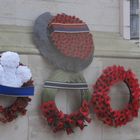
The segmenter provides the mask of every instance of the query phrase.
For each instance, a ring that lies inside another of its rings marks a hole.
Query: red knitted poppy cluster
[[[53,23],[61,23],[65,24],[74,23],[82,23],[84,22],[77,17],[69,15],[67,15],[63,13],[62,14],[58,14],[55,16],[53,18],[50,23],[50,24]]]
[[[130,70],[125,71],[125,69],[121,66],[112,66],[105,69],[102,74],[99,78],[94,86],[94,93],[93,93],[91,102],[92,102],[94,110],[98,118],[101,120],[106,124],[117,127],[120,126],[124,125],[128,122],[132,120],[133,118],[138,116],[139,105],[140,95],[140,89],[139,85],[138,80],[135,76],[133,72]],[[111,86],[121,81],[122,81],[128,86],[128,87],[130,91],[130,101],[123,110],[114,110],[111,108],[110,101],[110,97],[108,96],[110,89]]]
[[[44,102],[41,107],[41,112],[42,110],[43,115],[47,120],[48,124],[52,127],[53,131],[53,132],[57,133],[55,132],[61,131],[63,130],[67,132],[67,134],[70,134],[74,132],[73,130],[75,127],[79,127],[82,131],[86,125],[86,123],[84,122],[86,122],[90,123],[91,119],[88,117],[89,113],[89,109],[88,102],[85,100],[83,100],[82,104],[79,110],[68,115],[69,114],[65,114],[61,111],[59,111],[55,103],[55,101],[52,101]]]
[[[66,33],[52,32],[51,35],[51,39],[54,45],[61,53],[62,54],[68,57],[83,59],[87,59],[88,58],[92,55],[93,51],[93,47],[94,47],[93,43],[92,34],[88,32],[76,33]],[[70,16],[63,14],[58,14],[53,18],[48,27],[51,28],[51,24],[58,23],[69,24],[84,23],[83,21],[78,18],[77,18],[74,16]]]
[[[7,107],[2,107],[4,106],[0,105],[0,122],[1,122],[5,123],[10,122],[17,118],[19,115],[19,114],[24,115],[25,115],[27,110],[26,109],[26,108],[28,104],[31,100],[29,97],[17,97],[17,98],[13,104]],[[23,85],[23,87],[28,86],[33,86],[33,81],[31,80],[29,81]]]

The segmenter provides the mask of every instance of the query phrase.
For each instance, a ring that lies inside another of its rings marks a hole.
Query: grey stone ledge
[[[94,56],[97,57],[106,57],[125,58],[140,58],[140,45],[137,44],[133,41],[125,40],[118,34],[120,33],[106,32],[100,32],[94,31],[93,33],[92,31],[95,47],[95,51]],[[7,51],[7,50],[16,51],[22,54],[27,54],[40,55],[39,51],[33,43],[32,38],[33,31],[32,30],[33,27],[18,26],[12,25],[0,25],[0,52]]]

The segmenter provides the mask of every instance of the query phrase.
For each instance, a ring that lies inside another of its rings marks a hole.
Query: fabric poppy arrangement
[[[48,123],[52,128],[55,133],[62,130],[66,131],[68,135],[74,132],[74,130],[72,130],[76,127],[79,127],[82,131],[86,125],[86,123],[84,122],[86,122],[90,123],[91,121],[92,120],[88,117],[89,113],[89,106],[87,101],[83,99],[82,104],[79,110],[68,115],[69,114],[64,114],[62,111],[58,110],[54,101],[49,101],[45,103],[42,104],[41,110],[44,116],[47,120]]]
[[[67,134],[70,134],[74,132],[74,128],[79,126],[82,131],[85,126],[86,126],[85,121],[89,123],[92,120],[88,117],[90,112],[89,109],[90,105],[89,107],[90,102],[93,107],[93,111],[94,111],[98,119],[102,120],[103,122],[104,123],[110,126],[118,127],[124,125],[133,120],[134,117],[138,117],[138,113],[140,105],[140,86],[138,82],[138,80],[135,75],[131,70],[125,70],[123,66],[119,66],[113,65],[115,66],[110,66],[106,68],[98,79],[93,87],[94,93],[93,91],[92,97],[89,104],[89,93],[86,82],[85,84],[84,82],[84,78],[80,75],[80,77],[75,74],[72,74],[73,80],[78,83],[68,82],[72,80],[66,78],[67,74],[66,73],[65,75],[63,71],[57,71],[50,77],[48,81],[45,82],[42,97],[42,101],[41,110],[44,117],[52,128],[55,133],[63,130],[67,132]],[[58,90],[59,89],[79,89],[82,91],[86,91],[80,107],[79,110],[68,115],[69,114],[65,114],[60,110],[58,109],[55,103],[55,95],[57,94]],[[120,110],[113,110],[111,106],[110,101],[109,93],[111,86],[122,81],[126,84],[129,89],[130,93],[130,100],[129,102],[124,109]],[[66,82],[62,77],[65,77],[67,80]],[[82,78],[82,83],[79,82]],[[81,79],[79,80],[76,79]]]
[[[94,91],[92,97],[91,102],[93,106],[94,111],[99,119],[103,121],[106,124],[110,126],[114,126],[116,127],[124,125],[128,122],[133,120],[134,117],[138,117],[138,113],[140,105],[140,87],[138,81],[138,80],[135,75],[131,70],[125,70],[124,67],[120,66],[115,66],[115,65],[106,68],[101,75],[94,86],[93,85]],[[110,99],[109,94],[108,96],[111,86],[112,86],[117,83],[122,81],[126,84],[129,89],[130,93],[130,98],[129,102],[123,110],[113,110],[110,104]]]
[[[93,38],[86,23],[85,23],[77,17],[64,14],[57,14],[55,17],[48,12],[41,14],[36,20],[34,27],[34,41],[39,50],[42,55],[58,69],[62,70],[55,70],[47,81],[45,82],[43,90],[42,95],[41,111],[43,116],[50,126],[55,133],[61,131],[66,131],[67,134],[70,134],[74,132],[74,128],[78,127],[82,130],[91,120],[89,117],[90,110],[89,109],[89,105],[92,105],[94,111],[99,119],[110,126],[118,127],[124,125],[138,115],[140,96],[140,88],[138,80],[134,74],[131,70],[126,70],[121,66],[111,66],[106,68],[93,87],[94,91],[92,95],[91,101],[89,103],[89,94],[88,87],[84,78],[79,72],[84,69],[92,62],[94,49]],[[55,96],[59,89],[70,89],[79,89],[81,92],[81,96],[84,93],[79,110],[70,114],[66,114],[57,108],[55,101]],[[130,91],[130,101],[123,110],[113,110],[110,104],[110,99],[109,95],[110,87],[122,80],[128,87]]]
[[[49,24],[48,27],[50,31],[50,36],[51,40],[56,48],[64,55],[68,57],[70,57],[82,59],[87,59],[91,54],[92,56],[93,48],[93,44],[92,35],[89,31],[88,27],[83,21],[78,18],[74,16],[70,16],[65,14],[57,14],[57,15],[53,17],[53,18]]]
[[[38,48],[40,52],[47,60],[49,62],[55,66],[55,68],[63,69],[64,71],[73,72],[78,72],[84,69],[92,62],[94,49],[94,44],[92,35],[89,30],[87,24],[77,17],[64,14],[58,14],[55,16],[48,12],[47,12],[41,15],[36,19],[34,27],[34,35],[33,39],[35,44]]]
[[[4,106],[0,105],[0,122],[1,122],[5,123],[10,122],[17,118],[20,115],[18,114],[25,115],[26,113],[26,108],[28,104],[31,100],[28,96],[32,96],[34,93],[33,80],[30,78],[32,77],[30,69],[26,66],[20,63],[20,59],[18,54],[14,52],[5,52],[1,54],[0,61],[0,95],[8,96],[12,96],[17,97],[13,104],[7,107],[2,107]]]
[[[41,109],[43,116],[47,121],[50,126],[55,133],[59,131],[66,131],[67,134],[70,134],[74,132],[74,128],[79,127],[82,131],[86,125],[86,122],[90,124],[91,120],[89,117],[89,102],[88,104],[89,98],[89,94],[88,87],[83,76],[79,74],[69,75],[65,73],[62,71],[58,70],[50,76],[49,80],[46,81],[44,85],[44,88],[42,96],[42,102]],[[66,114],[57,108],[55,101],[55,96],[57,93],[59,88],[59,90],[65,90],[63,89],[69,90],[73,90],[71,91],[76,92],[76,90],[80,90],[80,91],[82,94],[82,99],[80,108],[76,111],[69,114]],[[65,77],[67,79],[66,81],[61,79],[61,77]],[[73,81],[77,81],[76,83]],[[55,76],[55,80],[54,78]]]

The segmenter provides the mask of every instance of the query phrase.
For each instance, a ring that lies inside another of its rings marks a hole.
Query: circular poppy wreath
[[[19,114],[22,115],[26,115],[27,109],[25,108],[29,105],[28,104],[31,100],[31,98],[27,97],[17,97],[15,101],[9,106],[7,107],[2,107],[4,106],[0,105],[0,122],[5,123],[11,122],[12,121],[16,119],[19,115]],[[22,87],[29,87],[33,86],[33,81],[31,78],[30,80],[22,85]],[[20,66],[23,66],[22,62],[21,64],[20,62]]]
[[[94,90],[91,101],[94,110],[98,118],[104,122],[106,124],[110,126],[118,127],[119,126],[125,125],[128,123],[126,122],[132,121],[134,117],[138,117],[139,104],[140,96],[140,89],[139,85],[138,80],[135,75],[131,70],[125,70],[124,67],[120,66],[110,66],[112,67],[107,67],[99,78],[94,86],[93,85]],[[108,96],[110,89],[111,86],[122,81],[126,84],[129,89],[130,93],[130,98],[129,102],[124,109],[120,110],[113,110],[110,103],[110,97]]]
[[[90,33],[88,28],[86,24],[81,20],[78,17],[67,15],[63,13],[64,14],[58,14],[55,16],[53,18],[50,22],[48,27],[50,31],[50,38],[56,48],[64,55],[68,57],[77,58],[81,59],[82,60],[86,59],[92,55],[94,46],[93,43],[92,34]],[[72,32],[73,28],[75,31],[78,27],[80,30],[80,32],[75,32],[77,33]],[[83,32],[81,32],[81,30],[86,28],[89,31]],[[62,31],[63,32],[58,32],[58,31]],[[57,32],[54,31],[57,30]]]
[[[80,89],[81,93],[83,93],[81,106],[80,106],[79,110],[76,111],[69,114],[66,114],[62,112],[62,111],[57,108],[55,101],[55,96],[60,88],[61,87],[55,88],[49,88],[45,87],[43,91],[42,97],[42,101],[41,110],[44,118],[46,119],[48,123],[51,127],[54,133],[58,132],[59,131],[66,131],[66,132],[68,135],[74,132],[74,130],[72,130],[76,127],[79,127],[82,131],[86,125],[86,122],[90,123],[91,121],[92,120],[88,117],[89,115],[89,106],[88,102],[89,98],[89,91],[86,89]],[[63,82],[61,81],[59,81],[57,77],[57,83],[58,85],[58,81],[60,82]],[[70,84],[68,81],[64,83],[66,84]],[[49,81],[54,82],[51,78],[51,81],[49,78]],[[64,77],[61,74],[60,78]],[[54,77],[56,76],[54,73]],[[85,81],[84,83],[86,84]]]
[[[52,27],[47,25],[54,23],[56,21],[56,17],[61,18],[56,22],[60,22],[60,25],[62,20],[65,20],[65,24],[66,22],[67,24],[66,19],[68,17],[71,19],[67,22],[73,23],[71,22],[78,23],[84,22],[79,19],[79,18],[72,16],[65,15],[67,16],[60,15],[54,16],[53,16],[50,12],[46,12],[42,14],[36,19],[34,26],[34,29],[33,40],[40,52],[47,60],[48,61],[56,67],[54,68],[59,68],[66,71],[73,72],[78,72],[84,69],[92,62],[93,58],[94,48],[94,44],[91,33],[80,33],[82,34],[75,33],[77,34],[69,33],[71,34],[65,33],[59,33],[59,34],[52,32]],[[79,39],[75,39],[75,37],[77,38]]]
[[[11,105],[7,107],[2,107],[4,106],[0,105],[0,121],[1,122],[5,123],[10,122],[17,118],[19,114],[21,115],[25,115],[27,110],[26,109],[26,108],[28,104],[31,100],[31,98],[27,97],[17,97],[17,98],[12,105]],[[29,81],[22,86],[24,87],[33,86],[33,81],[31,80]]]

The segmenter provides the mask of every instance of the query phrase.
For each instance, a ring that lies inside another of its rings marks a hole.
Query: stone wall
[[[87,22],[91,30],[115,32],[119,32],[119,0],[69,0],[1,0],[0,9],[0,24],[4,24],[28,26],[32,26],[34,21],[38,16],[44,12],[48,11],[54,13],[52,14],[60,13],[64,12],[65,13],[78,16],[82,19]]]
[[[119,0],[48,0],[1,0],[0,7],[0,52],[8,50],[14,51],[18,51],[21,55],[21,62],[27,65],[31,68],[33,74],[33,78],[35,82],[35,95],[32,100],[28,107],[28,111],[26,116],[20,117],[11,123],[7,124],[0,124],[0,140],[47,140],[118,140],[140,140],[140,117],[127,124],[127,125],[120,128],[115,128],[109,127],[103,124],[96,117],[94,113],[91,114],[92,118],[92,123],[86,128],[81,132],[78,128],[74,134],[67,136],[65,133],[53,134],[50,128],[42,118],[39,109],[41,102],[41,92],[43,83],[54,70],[53,66],[49,65],[47,60],[44,60],[36,48],[32,41],[32,28],[34,21],[40,14],[44,12],[49,11],[55,14],[59,12],[65,12],[69,14],[77,15],[87,22],[92,31],[103,31],[101,32],[93,32],[94,39],[95,45],[95,57],[91,65],[81,73],[85,74],[84,75],[92,93],[92,86],[95,82],[105,67],[113,64],[126,66],[124,67],[134,69],[140,80],[140,71],[139,67],[140,63],[140,50],[137,45],[131,42],[125,41],[121,38],[117,32],[119,32]],[[72,93],[73,94],[61,92],[56,97],[56,102],[58,107],[63,111],[67,113],[71,112],[78,105],[76,104],[80,102],[77,97],[79,95]],[[119,108],[127,102],[129,98],[129,94],[127,88],[122,85],[118,85],[117,87],[113,87],[110,94],[112,101],[111,103],[114,108]],[[0,97],[0,103],[7,105],[11,103],[14,99],[6,97]],[[115,33],[106,33],[108,32],[113,32]]]
[[[38,51],[32,41],[32,32],[31,27],[13,26],[9,26],[0,26],[0,51],[7,51],[5,50],[18,51],[21,55],[21,62],[27,65],[31,68],[33,74],[33,78],[35,82],[35,95],[32,100],[28,107],[28,111],[26,116],[20,117],[11,123],[7,124],[0,124],[0,140],[19,140],[17,139],[26,140],[63,140],[75,140],[79,139],[84,140],[119,140],[117,139],[126,140],[136,140],[140,139],[140,117],[120,128],[114,128],[104,125],[96,118],[93,112],[92,118],[93,120],[91,124],[81,132],[78,128],[75,133],[68,137],[65,133],[53,134],[51,130],[42,118],[39,109],[41,102],[41,92],[43,83],[54,70],[53,66],[49,65],[48,61],[43,58]],[[139,48],[134,44],[130,42],[122,40],[120,36],[114,33],[100,32],[94,32],[95,52],[95,57],[93,61],[89,67],[82,72],[84,75],[92,93],[92,86],[100,75],[102,70],[107,66],[115,64],[125,66],[126,68],[130,68],[134,70],[140,79],[140,71],[139,67],[140,61],[140,57]],[[80,102],[78,98],[79,95],[75,93],[69,93],[61,92],[56,97],[56,102],[58,107],[63,111],[67,113],[71,112],[74,108],[78,107],[76,104]],[[124,104],[128,102],[129,96],[128,91],[125,86],[120,85],[113,88],[110,95],[112,100],[112,106],[115,108],[124,106]],[[10,104],[14,99],[6,97],[0,97],[0,103],[4,105]]]

